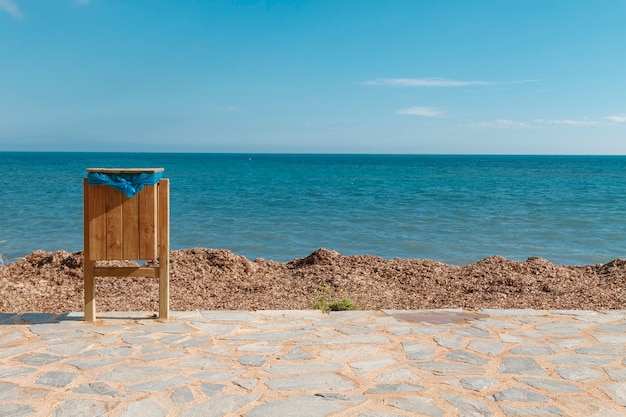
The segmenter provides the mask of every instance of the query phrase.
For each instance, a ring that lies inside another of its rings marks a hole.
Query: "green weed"
[[[320,310],[325,313],[329,313],[331,311],[341,311],[360,310],[360,307],[349,298],[342,295],[343,290],[339,289],[339,294],[337,297],[336,291],[328,284],[323,284],[321,288],[321,295],[319,296],[314,308]]]

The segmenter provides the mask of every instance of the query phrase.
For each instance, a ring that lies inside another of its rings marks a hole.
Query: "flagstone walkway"
[[[328,315],[316,311],[231,311],[174,312],[170,321],[160,322],[140,313],[104,313],[96,324],[83,323],[81,314],[0,314],[0,416],[189,416],[302,417],[348,416],[361,417],[440,416],[626,416],[626,311],[575,311],[487,310],[472,312],[459,310],[334,312]]]

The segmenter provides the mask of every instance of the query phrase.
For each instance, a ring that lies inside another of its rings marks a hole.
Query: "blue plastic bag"
[[[87,176],[89,185],[107,185],[123,192],[126,196],[130,198],[134,196],[142,190],[145,185],[155,185],[161,178],[164,172],[128,174],[114,174],[95,172],[89,172]]]

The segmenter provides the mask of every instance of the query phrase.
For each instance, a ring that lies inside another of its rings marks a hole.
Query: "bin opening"
[[[127,197],[132,198],[138,193],[147,185],[154,185],[163,177],[163,168],[131,169],[96,168],[89,168],[87,177],[89,185],[103,185],[110,186],[124,193]]]

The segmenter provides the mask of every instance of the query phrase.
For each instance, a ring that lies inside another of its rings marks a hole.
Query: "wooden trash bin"
[[[96,320],[95,277],[146,277],[159,278],[159,319],[169,319],[169,180],[161,178],[164,168],[127,169],[107,168],[88,168],[88,176],[84,182],[84,318],[88,323]],[[158,261],[158,266],[144,266],[122,267],[98,266],[97,261],[113,261],[115,260]],[[128,178],[130,186],[121,191],[119,185],[125,185]],[[143,180],[143,185],[132,184],[139,178]],[[122,181],[113,185],[100,185],[109,182]]]

